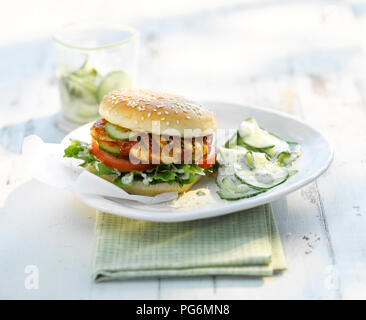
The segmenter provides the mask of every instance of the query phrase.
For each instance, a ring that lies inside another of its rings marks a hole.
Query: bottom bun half
[[[162,193],[169,192],[175,192],[182,193],[187,191],[198,181],[199,181],[202,176],[198,174],[195,178],[194,182],[190,184],[186,184],[181,187],[176,182],[172,184],[164,183],[158,183],[150,185],[146,185],[141,181],[134,181],[131,186],[126,186],[122,187],[125,191],[131,194],[150,196],[154,196]],[[114,181],[107,176],[103,176],[102,174],[102,178],[108,181],[112,182]],[[86,168],[92,173],[92,167]]]

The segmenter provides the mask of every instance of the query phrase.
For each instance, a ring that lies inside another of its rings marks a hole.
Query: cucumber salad
[[[58,70],[59,80],[59,87],[62,106],[66,117],[67,118],[72,121],[80,123],[86,123],[96,119],[99,117],[98,110],[99,105],[104,95],[116,89],[123,88],[130,88],[132,85],[132,81],[129,75],[125,72],[121,70],[116,70],[109,73],[104,76],[95,69],[90,59],[87,57],[84,63],[79,69],[72,71],[66,66],[60,66]]]
[[[290,168],[295,160],[299,158],[302,152],[301,146],[295,142],[288,142],[260,127],[254,118],[249,118],[241,123],[236,133],[226,142],[224,147],[220,147],[218,161],[220,165],[216,181],[219,190],[217,192],[220,198],[227,200],[234,200],[252,197],[264,192],[279,185],[284,182],[297,172],[297,171]]]

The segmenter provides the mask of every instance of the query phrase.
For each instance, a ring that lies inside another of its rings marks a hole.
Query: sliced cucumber
[[[234,200],[246,198],[254,196],[264,191],[252,188],[247,185],[242,183],[236,176],[232,175],[225,175],[219,174],[216,179],[216,183],[219,187],[221,189],[217,192],[220,198],[227,200]]]
[[[129,129],[123,128],[113,124],[109,122],[106,122],[105,127],[105,129],[108,135],[109,136],[113,139],[120,140],[128,140],[133,137],[132,131]]]
[[[73,84],[77,84],[87,90],[92,94],[93,94],[95,100],[96,96],[97,88],[95,84],[87,78],[78,77],[75,75],[70,75],[68,78],[69,81]]]
[[[221,199],[228,200],[237,200],[241,199],[248,198],[255,196],[261,193],[262,191],[251,189],[248,190],[248,192],[234,193],[227,189],[220,189],[217,193],[220,197]]]
[[[246,156],[247,150],[245,149],[230,149],[221,147],[219,150],[220,157],[219,162],[224,165],[233,165],[239,163],[246,164]]]
[[[273,137],[274,145],[275,143],[274,147],[267,149],[265,151],[269,156],[273,157],[277,157],[282,153],[291,153],[291,148],[288,142],[276,136],[271,133],[268,134]]]
[[[65,77],[63,79],[66,88],[69,94],[72,98],[76,98],[81,99],[86,103],[88,104],[90,103],[97,104],[96,90],[96,86],[93,84],[87,81],[83,81],[82,79],[72,75]]]
[[[288,179],[289,175],[288,170],[284,167],[279,167],[272,163],[263,168],[257,168],[253,170],[236,170],[235,175],[239,179],[244,183],[256,189],[261,189],[266,190],[274,187],[284,182]]]
[[[270,164],[271,162],[271,158],[269,158],[267,154],[258,152],[252,152],[253,166],[251,167],[252,169],[259,168],[263,168]]]
[[[220,164],[219,173],[216,182],[220,190],[216,193],[223,199],[234,200],[250,197],[266,191],[284,182],[297,171],[286,168],[301,155],[301,147],[296,143],[288,142],[261,128],[252,117],[242,122],[237,133],[232,136],[225,144],[225,148],[219,148],[219,157],[218,161]]]
[[[130,88],[132,85],[132,80],[131,78],[126,72],[122,71],[112,71],[112,72],[105,76],[105,77],[102,81],[98,87],[97,91],[97,95],[100,102],[101,101],[105,95],[114,90],[121,88]]]
[[[239,185],[243,185],[241,181],[234,175],[230,175],[222,174],[222,172],[219,173],[216,179],[216,184],[221,188],[225,188],[229,189],[233,191],[237,189]]]
[[[243,142],[247,145],[251,147],[259,149],[263,149],[270,148],[274,146],[273,140],[266,131],[262,130],[258,125],[255,119],[251,118],[244,121],[240,124],[238,132],[240,137],[241,137]]]
[[[222,199],[229,200],[235,200],[252,197],[264,191],[252,188],[247,185],[242,183],[239,179],[232,175],[218,175],[216,182],[220,189],[217,193]]]
[[[250,169],[254,169],[255,167],[255,160],[254,155],[252,151],[249,151],[247,152],[245,157],[246,161],[247,164]]]
[[[113,143],[112,143],[105,141],[98,141],[98,145],[101,150],[106,152],[115,156],[121,156],[120,151],[120,150],[119,146]]]
[[[78,77],[86,77],[90,79],[95,79],[92,81],[95,81],[98,74],[96,70],[93,66],[90,59],[87,57],[83,65],[77,70],[72,73],[74,75]]]
[[[292,142],[288,142],[291,151],[289,152],[282,152],[278,155],[277,160],[278,165],[283,166],[291,166],[295,160],[296,160],[300,157],[302,153],[302,149],[301,147],[298,143]]]
[[[260,163],[263,163],[262,157],[267,163],[266,155],[262,153],[252,152],[254,151],[249,151],[244,147],[237,146],[235,149],[219,148],[219,152],[220,156],[218,161],[221,164],[226,166],[230,165],[233,167],[237,168],[254,169],[256,165],[256,161]]]
[[[78,70],[71,72],[69,67],[65,66],[60,67],[58,71],[61,97],[63,107],[65,111],[65,116],[73,121],[82,123],[86,121],[95,120],[98,116],[98,109],[97,86],[99,76],[97,72],[93,67],[88,58],[87,58],[82,66]]]
[[[238,145],[240,142],[256,151],[266,152],[268,154],[273,157],[283,152],[290,152],[290,148],[288,143],[280,138],[274,135],[259,127],[256,121],[252,117],[242,122],[239,129],[238,134]]]
[[[85,103],[81,100],[75,100],[72,105],[73,111],[76,115],[84,119],[94,119],[98,117],[98,105],[96,104],[89,104]]]
[[[224,146],[226,147],[224,148],[235,148],[238,144],[237,137],[238,139],[238,132],[235,132],[231,138],[226,142]]]
[[[65,76],[65,79],[67,83],[70,95],[83,99],[86,102],[90,102],[97,103],[97,88],[96,84],[98,76],[97,71],[93,67],[90,61],[87,57],[84,64],[77,70]]]

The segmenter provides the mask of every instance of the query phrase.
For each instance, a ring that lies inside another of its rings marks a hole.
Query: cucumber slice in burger
[[[119,146],[115,144],[104,141],[98,141],[98,145],[101,150],[106,152],[115,156],[121,157],[120,150]]]
[[[105,129],[109,137],[116,140],[129,140],[133,138],[135,136],[130,129],[123,128],[113,124],[109,122],[106,122],[105,127]]]
[[[100,102],[101,101],[105,95],[114,90],[121,88],[130,88],[132,85],[132,80],[131,78],[126,72],[122,71],[112,71],[112,72],[105,76],[105,77],[102,81],[98,87],[97,91],[97,95]]]

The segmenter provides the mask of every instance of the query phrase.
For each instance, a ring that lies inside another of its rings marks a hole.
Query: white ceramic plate
[[[266,192],[251,198],[233,201],[221,200],[216,193],[216,185],[214,179],[205,177],[190,190],[206,187],[210,192],[211,202],[192,208],[174,208],[171,203],[165,203],[148,206],[134,201],[124,200],[114,201],[103,198],[103,206],[100,206],[100,201],[96,201],[97,196],[87,195],[78,195],[79,199],[87,205],[96,209],[126,217],[143,220],[165,222],[185,221],[212,217],[226,214],[241,210],[247,209],[276,200],[310,183],[327,170],[333,158],[333,152],[331,147],[320,132],[301,121],[288,115],[273,111],[241,105],[219,102],[203,102],[215,112],[219,129],[237,129],[241,121],[249,117],[254,117],[260,125],[269,131],[289,141],[295,141],[300,143],[303,149],[303,154],[293,167],[300,171],[284,183]],[[90,141],[89,129],[90,123],[75,130],[65,137],[62,143],[67,144],[70,138]]]

